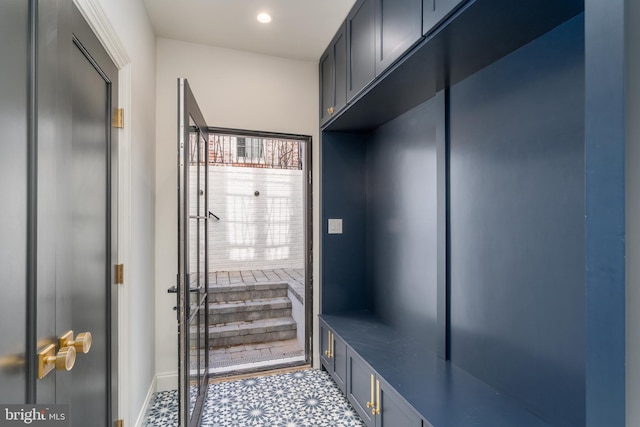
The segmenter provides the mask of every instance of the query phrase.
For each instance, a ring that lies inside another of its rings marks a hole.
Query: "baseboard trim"
[[[173,371],[169,372],[160,373],[156,375],[156,380],[157,386],[156,391],[161,392],[163,391],[176,390],[178,389],[178,371]]]
[[[135,423],[135,427],[144,427],[145,419],[146,421],[146,416],[153,399],[153,397],[157,389],[157,377],[154,377],[151,383],[144,402],[140,412]]]
[[[155,393],[164,391],[175,390],[178,388],[178,373],[174,371],[175,372],[166,372],[155,375],[150,385],[143,405],[139,413],[135,423],[135,427],[144,427],[144,425],[149,408],[151,406],[153,399]]]

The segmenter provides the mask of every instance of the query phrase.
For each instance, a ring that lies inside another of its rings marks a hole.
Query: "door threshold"
[[[307,363],[306,364],[287,366],[289,367],[277,367],[265,370],[243,373],[234,373],[229,375],[223,376],[211,377],[208,383],[213,384],[222,383],[247,379],[271,376],[296,372],[304,370],[312,369],[312,365]]]
[[[209,368],[209,375],[214,378],[219,377],[225,377],[252,374],[255,376],[256,373],[269,372],[281,369],[298,368],[302,366],[309,366],[305,356],[296,356],[294,357],[284,358],[273,360],[274,359],[255,362],[251,362],[213,368]]]

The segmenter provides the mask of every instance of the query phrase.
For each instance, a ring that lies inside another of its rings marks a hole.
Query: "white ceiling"
[[[356,0],[143,0],[157,36],[166,38],[289,58],[317,61]],[[273,17],[270,24],[260,24],[255,17],[261,12],[267,12]]]

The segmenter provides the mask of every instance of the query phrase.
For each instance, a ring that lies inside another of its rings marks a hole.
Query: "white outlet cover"
[[[343,230],[342,225],[342,219],[328,219],[328,234],[342,234]]]

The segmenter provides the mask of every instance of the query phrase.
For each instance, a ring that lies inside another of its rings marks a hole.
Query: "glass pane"
[[[189,272],[190,276],[189,309],[188,317],[189,321],[189,345],[188,356],[189,364],[188,368],[189,382],[189,412],[191,418],[198,396],[199,350],[200,346],[199,321],[198,311],[199,305],[199,295],[197,290],[199,286],[199,261],[200,253],[199,249],[201,237],[199,231],[199,201],[200,197],[198,185],[200,164],[199,153],[199,130],[191,116],[189,122],[189,137],[188,180],[189,204],[188,208],[189,216],[188,226],[189,244]]]
[[[189,358],[189,386],[190,414],[192,413],[198,396],[199,372],[199,352],[200,344],[199,339],[200,335],[199,330],[199,317],[195,316],[190,323],[190,328],[189,333],[190,337]]]
[[[179,236],[182,240],[179,244],[180,257],[179,272],[183,293],[180,302],[180,336],[185,338],[180,349],[180,379],[179,396],[180,410],[179,423],[181,427],[194,426],[198,417],[196,404],[206,392],[207,365],[208,349],[206,345],[208,312],[206,295],[207,233],[208,214],[206,189],[208,152],[208,141],[201,131],[206,125],[185,79],[179,79],[180,97],[180,106],[186,110],[186,115],[180,114],[180,126],[184,131],[180,138],[181,155],[179,176],[180,222]]]
[[[189,134],[190,153],[189,160],[189,243],[189,270],[191,277],[189,300],[190,310],[189,314],[190,334],[189,362],[190,406],[190,411],[192,411],[205,383],[206,373],[207,348],[205,340],[207,315],[206,311],[207,233],[208,212],[206,191],[208,150],[207,141],[194,124],[191,118],[192,125]]]
[[[207,311],[207,299],[205,295],[202,299],[203,303],[200,308],[199,312],[200,316],[201,334],[201,343],[199,351],[200,363],[200,367],[199,371],[200,377],[200,383],[206,388],[206,382],[202,383],[202,379],[206,378],[207,372],[207,349],[208,349],[206,337],[207,337],[207,318],[208,320]]]

